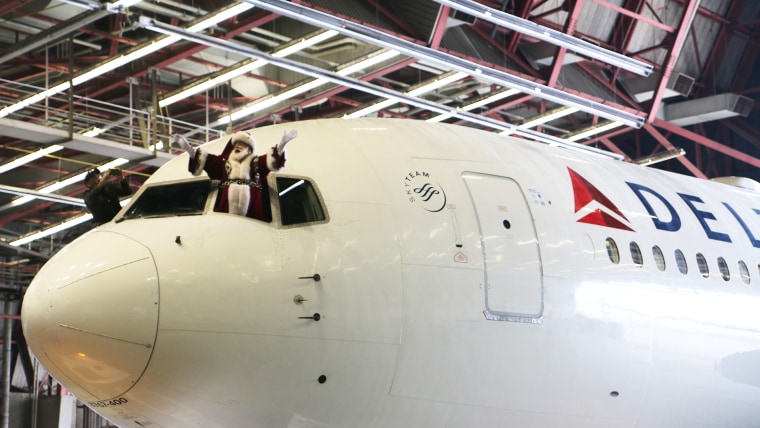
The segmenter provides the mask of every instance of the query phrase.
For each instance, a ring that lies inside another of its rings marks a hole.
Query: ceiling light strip
[[[488,7],[470,0],[432,0],[438,3],[466,13],[481,19],[572,51],[577,53],[626,70],[642,76],[648,76],[655,69],[652,65],[604,48],[556,30],[538,24],[532,21]]]
[[[67,80],[49,89],[43,91],[0,110],[0,118],[4,117],[55,94],[69,89],[72,84],[76,86],[115,69],[119,67],[177,42],[181,38],[174,36],[158,38],[134,48],[122,55],[76,75],[71,81]],[[188,27],[186,31],[195,32],[201,31],[252,8],[252,4],[238,3],[207,16]]]
[[[541,114],[535,116],[528,119],[519,125],[523,126],[521,127],[530,128],[544,124],[551,121],[561,118],[574,113],[578,111],[578,109],[574,107],[560,107],[560,108]]]
[[[578,131],[570,134],[564,137],[565,140],[571,141],[575,141],[592,136],[623,126],[623,124],[618,122],[609,121],[587,128]]]
[[[467,77],[467,73],[455,72],[447,72],[417,87],[413,88],[404,93],[410,96],[418,96],[435,90],[439,88]],[[356,118],[366,116],[366,115],[389,107],[399,102],[397,99],[389,99],[371,105],[346,115],[345,118]]]
[[[13,241],[9,242],[9,245],[14,246],[19,246],[64,230],[83,223],[91,219],[92,219],[92,214],[89,213],[68,219],[66,221],[56,224]]]
[[[267,64],[267,61],[259,60],[252,61],[248,60],[234,65],[218,73],[198,82],[187,88],[183,89],[160,100],[158,105],[162,108],[211,88],[257,69]],[[277,57],[284,57],[300,51],[316,44],[324,41],[338,34],[335,30],[321,30],[318,33],[287,44],[272,53]]]
[[[368,27],[290,2],[279,0],[242,0],[247,3],[293,19],[323,28],[333,29],[347,36],[378,46],[396,50],[406,55],[424,60],[453,71],[460,71],[489,82],[519,90],[527,94],[563,105],[578,108],[583,111],[639,129],[645,122],[645,117],[623,111],[618,108],[581,97],[498,70],[485,67],[477,63],[426,47],[414,43]]]
[[[280,67],[316,78],[315,82],[325,83],[329,81],[339,85],[346,86],[383,98],[394,99],[441,114],[448,114],[484,126],[504,131],[508,130],[530,139],[556,145],[564,146],[578,150],[608,157],[619,160],[623,157],[617,154],[578,144],[574,144],[550,135],[540,133],[530,129],[523,129],[511,124],[449,107],[445,105],[396,91],[306,64],[298,62],[285,58],[278,58],[252,48],[201,34],[192,33],[177,27],[155,22],[148,18],[141,18],[141,25],[150,30],[167,34],[174,34],[186,39],[209,46],[227,50],[255,58],[267,60]]]
[[[21,166],[38,159],[49,154],[63,149],[63,146],[57,145],[52,145],[47,147],[25,155],[4,164],[0,165],[0,174],[1,174]]]
[[[509,89],[502,89],[471,103],[465,105],[459,108],[464,111],[469,111],[486,105],[491,103],[520,93],[520,91],[511,88]],[[453,114],[447,113],[427,119],[428,122],[438,122],[451,118]]]

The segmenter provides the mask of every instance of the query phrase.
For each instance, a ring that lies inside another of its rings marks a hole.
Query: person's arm
[[[118,182],[113,184],[112,188],[113,192],[118,196],[127,196],[132,194],[129,184],[123,174],[122,169],[113,169],[106,172],[111,176],[118,178]]]
[[[285,146],[292,140],[298,136],[298,130],[293,130],[287,131],[286,129],[283,133],[281,140],[276,146],[272,147],[266,157],[266,166],[271,171],[277,171],[283,168],[286,160],[285,153]]]

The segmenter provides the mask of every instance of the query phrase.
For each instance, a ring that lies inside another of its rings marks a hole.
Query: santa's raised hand
[[[179,134],[173,134],[171,141],[171,145],[179,147],[185,151],[191,156],[193,156],[195,152],[194,149],[183,135]]]
[[[298,131],[294,129],[289,131],[284,129],[280,143],[277,146],[277,150],[279,154],[282,154],[284,150],[287,143],[294,139],[298,136]]]

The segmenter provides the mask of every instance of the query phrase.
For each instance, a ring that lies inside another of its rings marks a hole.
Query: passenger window
[[[640,248],[637,243],[632,241],[629,246],[631,253],[633,263],[638,267],[643,267],[643,256],[641,252]]]
[[[738,265],[742,281],[746,284],[750,284],[750,277],[748,268],[746,264],[746,263],[741,260],[739,262],[738,260]]]
[[[677,266],[680,273],[686,275],[688,272],[688,268],[686,260],[684,255],[682,251],[678,249],[676,249],[674,254],[675,256]]]
[[[608,237],[605,242],[606,242],[606,246],[607,252],[609,258],[612,263],[617,264],[620,262],[619,250],[614,240]],[[760,270],[760,264],[759,267]]]
[[[705,258],[701,253],[697,253],[696,258],[699,270],[701,274],[704,278],[708,278],[709,276],[709,269]]]
[[[728,266],[724,258],[722,257],[718,257],[717,261],[718,263],[720,273],[721,271],[721,276],[724,281],[729,281],[730,279],[730,274]]]
[[[652,247],[653,256],[655,260],[658,270],[663,271],[666,269],[666,265],[663,253],[659,246],[656,245]]]
[[[124,216],[119,221],[126,219],[153,217],[196,215],[203,214],[211,184],[210,179],[153,186],[146,188],[132,204]]]
[[[326,220],[325,212],[322,206],[317,192],[313,185],[307,179],[277,176],[276,180],[281,220],[283,226],[316,222]]]

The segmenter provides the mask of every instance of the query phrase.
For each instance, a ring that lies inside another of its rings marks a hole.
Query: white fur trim
[[[253,156],[254,155],[250,154],[242,158],[240,162],[238,162],[232,159],[227,160],[230,169],[228,178],[233,179],[250,179],[254,178],[250,176],[251,170],[251,161]]]
[[[208,152],[201,148],[196,148],[196,151],[199,152],[198,159],[198,164],[195,170],[193,172],[192,170],[192,175],[196,176],[200,175],[204,168],[208,156]]]
[[[250,200],[250,189],[248,185],[234,184],[230,184],[227,189],[228,193],[229,213],[243,216],[247,215],[247,211]]]
[[[267,168],[271,171],[278,171],[282,168],[277,167],[276,162],[275,156],[276,154],[275,152],[276,148],[272,146],[267,153]],[[285,151],[281,152],[280,157],[284,157],[285,155]]]

